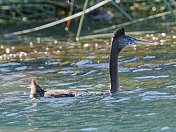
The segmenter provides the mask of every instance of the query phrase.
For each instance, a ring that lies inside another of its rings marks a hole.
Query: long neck
[[[120,52],[120,49],[118,52],[117,47],[117,45],[113,44],[114,40],[112,43],[111,49],[110,60],[109,66],[110,74],[111,85],[110,92],[112,93],[117,92],[120,87],[119,79],[118,74],[118,56]]]

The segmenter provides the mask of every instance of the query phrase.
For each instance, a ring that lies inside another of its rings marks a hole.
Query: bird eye
[[[129,41],[132,41],[130,40],[132,39],[128,38]]]

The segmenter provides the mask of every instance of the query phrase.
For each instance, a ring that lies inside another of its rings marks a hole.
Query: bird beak
[[[141,40],[140,40],[133,38],[133,42],[136,44],[146,44],[153,45],[154,43],[149,41]]]

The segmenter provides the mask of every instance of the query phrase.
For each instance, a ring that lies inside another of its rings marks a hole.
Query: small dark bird
[[[125,35],[124,28],[120,28],[115,30],[112,39],[111,52],[110,57],[109,68],[111,85],[110,89],[110,93],[114,93],[118,91],[120,87],[118,72],[118,57],[121,50],[128,45],[132,45],[138,43],[136,42],[150,43],[152,42],[140,40]],[[72,97],[82,95],[88,95],[86,92],[78,90],[68,89],[64,89],[46,90],[42,89],[33,79],[32,82],[29,86],[29,87],[31,90],[30,94],[30,98],[34,98],[46,96],[47,97],[57,97],[55,98],[64,97]],[[93,93],[91,92],[90,92],[91,94]],[[93,94],[96,95],[96,94],[97,93]],[[88,91],[87,93],[89,93]]]

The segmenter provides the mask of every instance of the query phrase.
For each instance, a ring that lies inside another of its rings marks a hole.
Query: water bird
[[[137,44],[138,42],[142,43],[146,43],[148,44],[152,42],[141,40],[139,40],[126,35],[125,34],[124,28],[119,28],[114,31],[112,38],[111,50],[110,57],[109,65],[110,81],[111,86],[110,87],[110,93],[114,93],[118,91],[120,87],[119,77],[118,72],[118,57],[121,50],[128,45],[130,45]],[[30,94],[30,98],[34,98],[46,96],[47,97],[57,97],[55,98],[64,97],[73,97],[79,95],[89,95],[88,93],[97,95],[96,94],[98,93],[79,91],[81,90],[65,89],[46,90],[45,90],[38,85],[35,80],[32,80],[32,81],[28,88],[30,88],[31,89]]]

